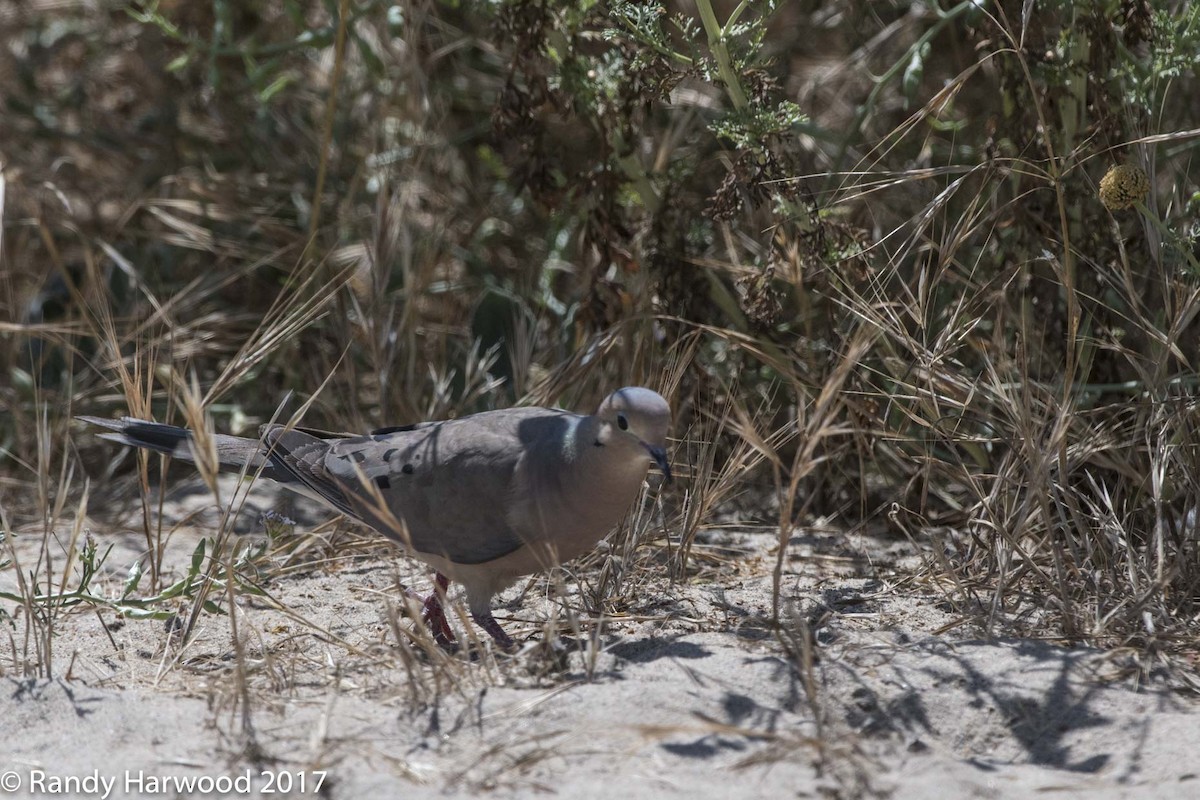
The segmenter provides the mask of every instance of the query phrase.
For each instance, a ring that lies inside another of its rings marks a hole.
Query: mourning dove
[[[222,470],[255,472],[312,497],[399,542],[435,570],[435,591],[424,600],[423,616],[439,644],[449,648],[455,643],[441,603],[450,580],[463,584],[472,618],[505,650],[514,644],[490,612],[491,597],[524,575],[544,570],[588,551],[614,527],[636,497],[652,462],[671,480],[665,444],[671,409],[661,396],[647,388],[627,387],[610,394],[591,417],[544,407],[513,408],[480,413],[456,419],[382,429],[365,436],[320,433],[274,425],[263,426],[260,440],[224,435],[212,437]],[[80,420],[115,431],[100,437],[194,461],[191,432],[184,428],[129,418],[117,420],[81,416]]]

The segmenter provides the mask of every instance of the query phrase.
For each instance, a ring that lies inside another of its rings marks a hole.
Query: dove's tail
[[[196,461],[192,448],[193,434],[186,428],[125,417],[117,419],[80,416],[80,420],[114,432],[98,434],[100,438],[126,445],[150,450],[192,462]],[[277,468],[266,455],[264,446],[259,440],[214,433],[213,438],[220,469],[225,472],[240,472],[244,469],[251,475],[261,470],[261,476],[286,483],[294,479]]]

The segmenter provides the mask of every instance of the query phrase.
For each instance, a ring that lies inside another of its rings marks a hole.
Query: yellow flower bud
[[[1126,209],[1138,202],[1144,201],[1150,190],[1150,182],[1144,171],[1136,166],[1128,163],[1111,167],[1100,181],[1099,196],[1102,203],[1111,211]]]

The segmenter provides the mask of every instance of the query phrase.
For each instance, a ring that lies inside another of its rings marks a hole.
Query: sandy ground
[[[1,607],[15,617],[0,645],[4,742],[0,749],[0,794],[16,797],[316,796],[331,797],[763,797],[1193,797],[1200,794],[1200,768],[1194,761],[1200,725],[1195,699],[1158,680],[1137,686],[1120,655],[1033,641],[984,641],[931,598],[894,588],[887,577],[910,553],[905,543],[814,532],[796,533],[788,547],[783,583],[794,644],[811,631],[812,671],[768,629],[775,533],[736,528],[706,532],[695,550],[704,569],[685,581],[669,581],[655,547],[642,547],[638,563],[621,574],[602,552],[564,580],[538,580],[510,589],[497,603],[497,616],[525,646],[514,656],[469,648],[452,657],[398,644],[414,626],[402,609],[396,582],[427,589],[423,567],[333,526],[319,527],[326,515],[286,501],[298,523],[287,553],[260,558],[268,594],[238,596],[236,620],[243,658],[237,658],[229,615],[204,614],[186,647],[162,620],[134,620],[81,604],[53,619],[53,678],[27,678],[23,665],[38,660],[21,608],[6,600]],[[182,575],[196,544],[220,518],[194,483],[174,492],[163,518],[180,524],[168,540],[168,583]],[[97,542],[114,546],[93,590],[112,598],[145,545],[140,512],[87,520]],[[285,501],[257,488],[236,526],[240,546],[264,542],[257,514]],[[620,575],[610,616],[597,627],[585,613],[602,575]],[[35,562],[41,536],[17,535],[14,549],[26,574]],[[0,590],[14,591],[14,569],[0,570]]]

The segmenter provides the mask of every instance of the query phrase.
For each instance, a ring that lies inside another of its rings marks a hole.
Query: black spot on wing
[[[380,475],[375,478],[375,482],[379,489],[384,490],[390,489],[390,478],[386,475]]]
[[[380,437],[395,433],[404,432],[409,432],[415,430],[419,424],[411,424],[409,425],[384,427],[371,431],[371,437]]]
[[[415,469],[412,463],[408,463],[403,465],[401,472],[406,475],[410,475],[414,473]]]

